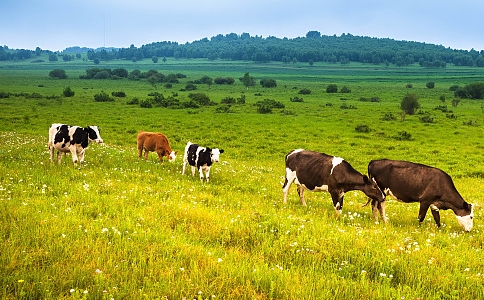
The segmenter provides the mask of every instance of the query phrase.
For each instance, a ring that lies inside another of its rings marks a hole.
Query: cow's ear
[[[224,153],[224,150],[222,149],[219,150],[220,153]]]
[[[363,179],[365,184],[369,184],[370,182],[369,178],[365,175],[363,175]]]

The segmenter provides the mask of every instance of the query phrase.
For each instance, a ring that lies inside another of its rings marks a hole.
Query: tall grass
[[[388,71],[384,81],[364,83],[364,77],[344,75],[336,81],[328,74],[319,74],[309,67],[300,67],[294,75],[286,68],[264,66],[264,75],[279,80],[277,89],[250,88],[248,92],[240,83],[232,87],[200,86],[198,91],[207,93],[215,103],[227,96],[246,94],[247,104],[232,106],[232,113],[215,113],[215,106],[196,110],[148,109],[127,105],[125,99],[109,103],[95,103],[92,96],[102,90],[108,92],[123,90],[130,97],[145,97],[153,88],[148,83],[123,81],[50,80],[35,70],[0,70],[1,92],[60,94],[67,84],[77,93],[73,98],[32,99],[21,96],[1,99],[0,132],[0,297],[7,299],[133,299],[142,298],[193,299],[483,299],[483,243],[480,207],[483,202],[481,151],[484,143],[480,124],[484,124],[480,101],[464,101],[452,110],[458,119],[451,119],[433,108],[441,104],[440,94],[452,99],[447,76],[434,74],[435,90],[425,89],[424,73],[415,68],[405,77]],[[438,229],[429,215],[420,227],[417,220],[418,204],[404,204],[389,199],[387,205],[390,223],[374,223],[365,195],[355,191],[346,194],[342,217],[336,218],[328,193],[308,193],[308,207],[302,206],[293,186],[286,206],[282,202],[281,184],[284,174],[284,155],[293,148],[305,148],[343,157],[364,174],[369,160],[383,157],[415,161],[439,167],[451,175],[464,198],[476,205],[474,230],[466,234],[459,226],[452,211],[441,212],[443,227]],[[75,168],[68,154],[59,165],[48,161],[47,130],[51,122],[100,126],[105,145],[91,145],[86,152],[86,165]],[[212,166],[211,183],[200,183],[198,176],[181,175],[181,153],[187,141],[225,149],[221,163]],[[138,158],[135,139],[139,129],[164,132],[179,155],[174,163],[159,163],[156,155],[150,154],[148,161]],[[404,120],[381,121],[385,112],[399,116],[399,102],[408,91],[404,85],[414,81],[413,92],[419,95],[423,110],[430,112],[436,121],[432,124],[421,123],[417,116],[406,116]],[[258,114],[254,103],[266,97],[286,104],[285,109],[268,115]],[[188,81],[212,74],[237,74],[230,66],[218,70],[191,71]],[[352,90],[350,94],[325,94],[326,82],[335,82]],[[289,102],[303,86],[313,90],[301,103]],[[181,99],[188,97],[182,82],[171,90],[157,89],[163,93],[178,92]],[[402,131],[410,132],[412,140],[399,140],[394,138]],[[368,133],[358,133],[354,128],[364,123],[372,130]],[[360,102],[360,97],[380,97],[380,103]],[[358,109],[340,109],[343,100]],[[296,80],[306,72],[313,80]],[[368,75],[381,72],[363,68]],[[188,70],[192,61],[178,67]],[[473,119],[479,126],[464,125]],[[83,65],[71,70],[81,74]]]

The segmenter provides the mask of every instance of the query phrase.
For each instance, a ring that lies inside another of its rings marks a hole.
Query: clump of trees
[[[455,97],[461,98],[480,99],[484,99],[484,82],[474,82],[463,87],[453,86],[452,85],[451,90],[454,90],[454,93]]]
[[[50,70],[49,77],[51,78],[64,79],[68,78],[67,77],[65,70],[59,69],[55,69],[51,71]]]

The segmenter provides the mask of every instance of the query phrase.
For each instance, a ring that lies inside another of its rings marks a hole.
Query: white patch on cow
[[[169,154],[168,159],[168,161],[172,162],[175,161],[176,157],[176,153],[173,151]]]
[[[211,161],[214,162],[219,162],[221,151],[217,148],[213,149],[212,148],[211,155]]]
[[[384,191],[385,194],[388,195],[389,195],[396,200],[402,202],[402,200],[398,199],[392,192],[389,188],[386,188]]]
[[[463,227],[466,232],[469,232],[473,227],[473,216],[474,218],[473,205],[471,208],[471,212],[469,215],[463,216],[456,216],[459,224]]]
[[[332,162],[332,168],[330,174],[332,174],[335,167],[341,163],[344,159],[340,157],[333,157]]]
[[[287,158],[292,155],[296,153],[304,151],[304,149],[296,149],[294,150],[287,155]]]
[[[335,207],[336,211],[341,211],[341,207],[340,202],[337,202],[336,206]]]
[[[431,210],[435,211],[439,211],[439,209],[436,205],[432,204],[431,203],[430,208]]]

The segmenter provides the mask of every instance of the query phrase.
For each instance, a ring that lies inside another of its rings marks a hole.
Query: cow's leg
[[[183,162],[182,171],[182,175],[184,175],[186,166],[187,165],[187,161],[185,161]]]
[[[343,205],[344,193],[343,191],[330,191],[333,203],[337,216],[340,216],[342,212]]]
[[[195,174],[196,168],[195,166],[191,166],[192,176],[196,175]]]
[[[283,194],[283,203],[287,203],[287,195],[291,185],[292,184],[296,177],[296,173],[288,169],[286,169],[286,172],[285,181],[282,188]]]
[[[422,223],[424,220],[427,212],[429,208],[430,204],[425,203],[421,202],[420,205],[419,213],[418,217],[419,223]]]
[[[158,157],[161,163],[162,161],[163,163],[163,152],[161,151],[157,151]]]
[[[301,185],[297,185],[297,189],[298,193],[299,196],[303,206],[306,206],[306,203],[304,197],[304,187]]]
[[[206,167],[208,168],[205,168],[205,172],[206,182],[209,182],[210,172],[210,167]]]
[[[203,168],[201,167],[199,167],[199,173],[201,182],[203,182],[204,175],[203,174]]]
[[[53,162],[53,158],[55,149],[54,149],[53,145],[49,142],[49,146],[50,160],[51,164]]]
[[[435,221],[437,225],[437,227],[441,227],[440,218],[439,208],[434,205],[432,205],[430,206],[431,212]]]
[[[61,163],[62,153],[59,151],[57,151],[57,163],[60,164]]]
[[[81,165],[84,164],[85,150],[86,150],[84,147],[84,150],[83,148],[79,154],[79,161]]]
[[[388,219],[386,216],[386,202],[384,201],[381,202],[377,200],[373,200],[372,198],[372,210],[373,216],[375,221],[378,222],[378,214],[380,215],[384,223],[385,223],[389,220]]]
[[[75,148],[73,149],[74,148],[69,149],[71,150],[72,160],[75,166],[77,165],[78,159],[77,152]]]
[[[148,156],[149,152],[145,147],[144,152],[144,159],[147,160],[148,160]]]
[[[143,147],[140,145],[138,145],[138,157],[141,158],[143,150]]]

